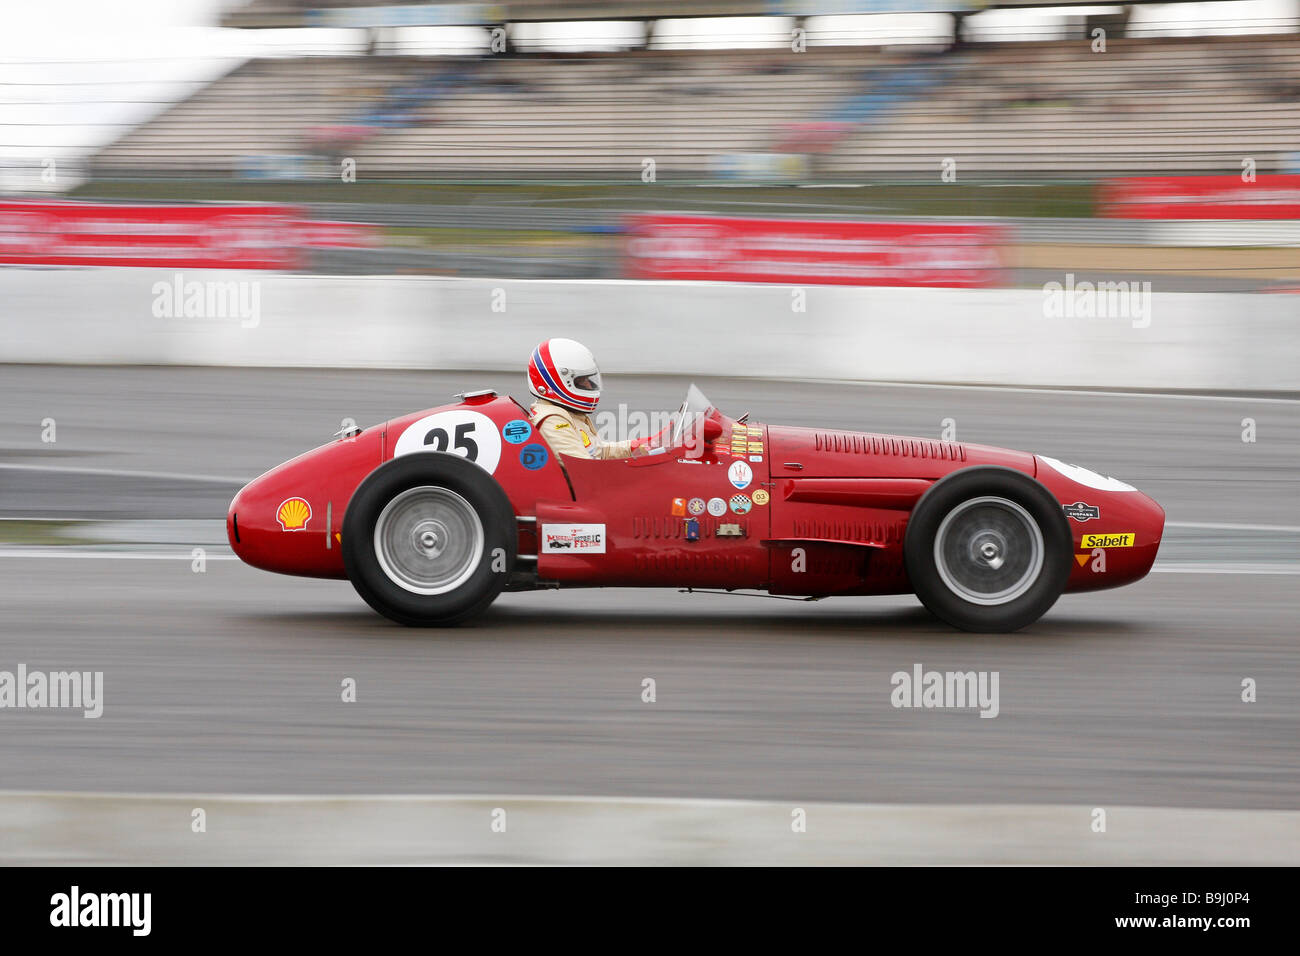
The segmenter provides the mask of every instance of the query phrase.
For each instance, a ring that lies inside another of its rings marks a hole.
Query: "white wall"
[[[806,312],[793,312],[791,286],[756,284],[301,276],[251,272],[183,271],[184,280],[256,282],[261,313],[254,328],[236,318],[155,318],[155,282],[171,282],[174,272],[150,269],[0,269],[0,362],[515,369],[539,339],[562,334],[589,343],[606,367],[624,372],[1135,388],[1300,389],[1300,295],[1155,293],[1146,329],[1124,318],[1046,318],[1040,290],[968,290],[807,286]],[[497,290],[504,292],[505,312],[492,310]]]

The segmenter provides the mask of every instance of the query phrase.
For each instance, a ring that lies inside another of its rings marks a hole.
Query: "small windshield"
[[[689,387],[686,397],[675,416],[672,444],[677,445],[682,443],[685,428],[688,423],[703,419],[716,410],[710,401],[693,382]]]

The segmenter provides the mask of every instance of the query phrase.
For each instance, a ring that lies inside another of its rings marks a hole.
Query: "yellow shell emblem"
[[[304,529],[312,514],[309,503],[301,497],[293,497],[284,501],[277,510],[276,519],[284,531],[296,531]]]

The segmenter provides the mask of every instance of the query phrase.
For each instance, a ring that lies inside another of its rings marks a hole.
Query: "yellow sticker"
[[[570,428],[570,424],[566,422],[561,421],[553,424],[554,429]]]
[[[1081,548],[1121,548],[1134,546],[1135,540],[1135,533],[1094,534],[1086,534],[1082,535]]]
[[[768,491],[760,488],[754,491],[751,497],[753,504],[759,506],[766,505],[770,499],[770,495]]]

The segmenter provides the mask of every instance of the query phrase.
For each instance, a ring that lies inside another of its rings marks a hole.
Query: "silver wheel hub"
[[[1023,595],[1039,579],[1044,563],[1043,533],[1031,515],[1017,502],[997,496],[985,496],[962,502],[945,516],[935,535],[934,556],[936,568],[945,585],[961,599],[980,605],[1005,604]]]
[[[424,595],[443,594],[461,587],[477,569],[484,553],[485,539],[482,523],[471,504],[456,492],[436,486],[420,486],[400,492],[386,504],[375,523],[373,545],[376,558],[385,575],[395,584],[411,592]]]
[[[446,546],[447,532],[444,526],[439,522],[431,520],[419,523],[413,532],[413,546],[429,558],[435,558],[439,556]]]
[[[1004,543],[996,533],[988,532],[975,542],[975,546],[979,559],[983,561],[992,569],[999,569],[1004,562],[1003,556]]]

